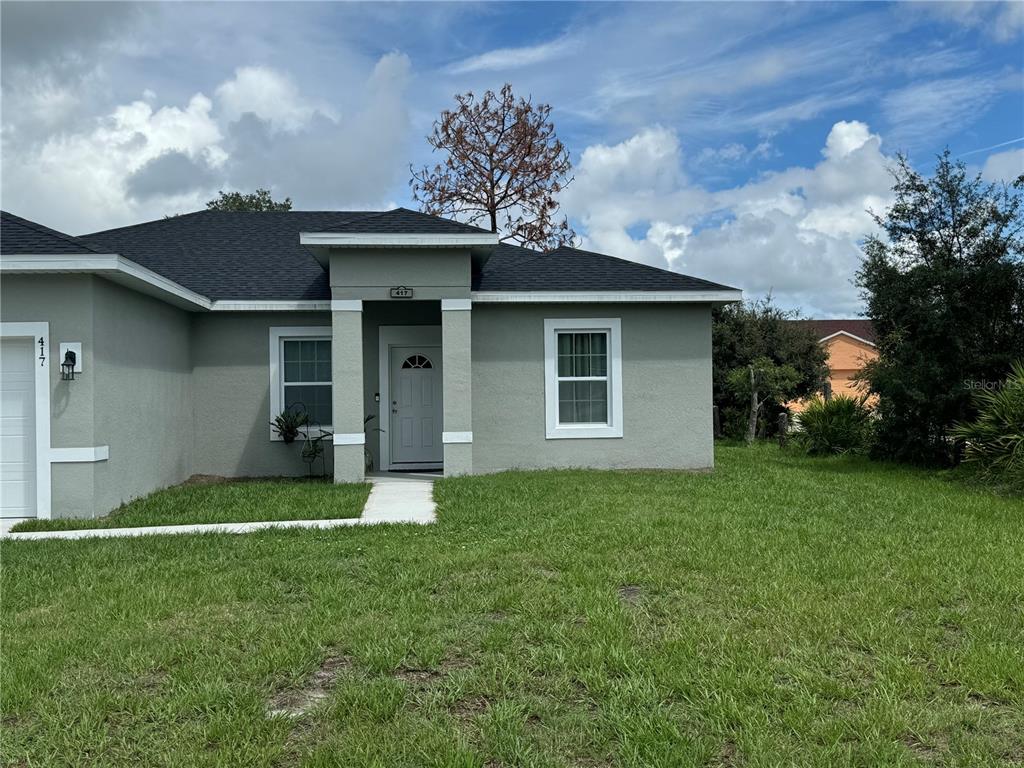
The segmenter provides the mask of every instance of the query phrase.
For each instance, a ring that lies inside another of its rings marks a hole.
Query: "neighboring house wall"
[[[877,350],[873,346],[844,335],[840,335],[823,342],[829,356],[830,381],[833,394],[841,394],[856,397],[863,393],[853,378],[866,363],[877,358]]]
[[[713,466],[711,405],[711,313],[708,305],[472,305],[473,471],[488,472],[514,468],[594,466],[622,468],[709,468]],[[624,437],[620,438],[546,439],[545,417],[544,322],[545,318],[587,318],[621,318]]]
[[[331,327],[331,313],[264,312],[196,313],[192,325],[194,408],[193,439],[193,472],[229,476],[299,476],[307,473],[308,466],[301,458],[301,439],[291,444],[271,440],[269,333],[271,327]],[[332,465],[332,447],[329,439],[324,442],[326,467],[329,475]],[[316,472],[320,471],[318,459]]]
[[[829,369],[829,384],[833,395],[843,395],[856,398],[864,394],[863,385],[853,379],[866,363],[877,358],[877,349],[870,344],[840,333],[819,342],[825,349],[828,356],[826,362]],[[787,403],[786,407],[795,414],[805,409],[808,401],[804,399]],[[875,402],[872,398],[869,403]]]

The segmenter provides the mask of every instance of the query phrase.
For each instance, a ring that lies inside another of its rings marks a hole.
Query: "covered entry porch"
[[[445,476],[472,473],[471,332],[471,303],[468,298],[423,300],[383,300],[337,299],[332,302],[331,350],[332,368],[332,409],[334,417],[334,481],[351,482],[363,480],[368,467],[373,472],[399,472],[443,470]]]

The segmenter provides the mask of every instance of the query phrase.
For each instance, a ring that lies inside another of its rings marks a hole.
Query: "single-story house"
[[[226,476],[304,475],[303,439],[286,444],[270,423],[281,412],[301,410],[329,434],[322,460],[337,482],[360,481],[366,471],[441,470],[447,475],[493,472],[510,468],[708,468],[712,466],[711,307],[740,299],[739,289],[567,246],[544,254],[502,243],[490,231],[401,208],[383,212],[230,212],[210,210],[74,237],[4,212],[0,226],[0,314],[2,341],[2,504],[5,517],[92,516],[106,513],[124,501],[200,474]]]
[[[830,319],[826,320],[797,320],[793,322],[810,328],[818,338],[818,343],[826,349],[828,357],[829,377],[828,384],[831,394],[858,397],[863,394],[863,388],[854,378],[865,364],[877,358],[876,340],[873,324],[868,319]],[[787,404],[792,411],[799,412],[806,406],[802,401]]]

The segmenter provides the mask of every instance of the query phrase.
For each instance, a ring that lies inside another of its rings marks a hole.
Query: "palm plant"
[[[977,467],[982,477],[988,481],[1005,483],[1018,490],[1024,490],[1024,360],[1012,364],[1010,375],[1001,387],[981,391],[977,396],[979,415],[973,422],[955,425],[953,435],[964,444],[964,461]]]
[[[837,395],[827,400],[818,398],[809,402],[804,410],[796,417],[797,430],[794,436],[795,442],[803,447],[808,454],[817,455],[863,453],[870,447],[873,419],[872,411],[866,403],[866,396],[856,397]]]

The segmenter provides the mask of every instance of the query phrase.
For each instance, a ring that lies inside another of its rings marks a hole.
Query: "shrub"
[[[828,400],[818,398],[809,402],[805,410],[796,416],[797,429],[794,435],[794,442],[812,455],[862,453],[869,449],[872,435],[873,413],[866,403],[866,397],[855,398],[844,395],[837,395]]]
[[[981,391],[977,396],[979,415],[975,421],[965,424],[958,424],[954,429],[954,436],[964,443],[964,461],[977,467],[982,477],[990,482],[1006,484],[1017,490],[1024,490],[1024,362],[1012,363],[1010,375],[1003,385],[997,389]]]

